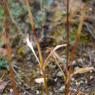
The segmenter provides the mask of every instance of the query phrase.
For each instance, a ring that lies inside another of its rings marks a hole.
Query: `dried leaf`
[[[92,67],[84,67],[82,68],[81,68],[75,71],[74,72],[72,75],[84,73],[94,70],[94,68]]]

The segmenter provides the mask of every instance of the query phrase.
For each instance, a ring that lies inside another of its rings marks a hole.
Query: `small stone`
[[[54,80],[56,83],[58,79],[56,78]]]
[[[58,90],[59,92],[63,92],[65,88],[65,86],[61,86]]]
[[[93,76],[90,76],[90,79],[93,79]]]
[[[52,69],[56,68],[56,65],[52,64],[51,64],[48,66]]]
[[[76,81],[76,85],[79,86],[80,84],[80,83]]]
[[[44,82],[44,78],[36,78],[34,81],[39,84],[45,83]]]
[[[73,89],[74,92],[77,92],[77,89]]]
[[[74,70],[76,71],[80,69],[81,68],[77,66],[77,68],[76,66]]]
[[[74,78],[70,79],[73,81],[76,79]]]
[[[60,70],[57,74],[58,77],[62,77],[63,75],[63,74]]]
[[[37,89],[36,94],[36,95],[40,94],[40,93]]]
[[[83,82],[81,79],[80,84],[84,84],[84,80]]]
[[[85,81],[86,85],[88,83],[86,79]]]

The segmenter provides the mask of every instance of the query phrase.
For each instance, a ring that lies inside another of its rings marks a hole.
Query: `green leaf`
[[[0,58],[0,70],[7,69],[8,71],[9,68],[7,60],[4,58]]]

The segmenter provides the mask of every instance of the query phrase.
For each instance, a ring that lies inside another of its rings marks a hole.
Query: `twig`
[[[69,2],[71,1],[67,0],[67,6],[66,4],[67,8],[67,16],[66,29],[67,35],[66,39],[67,37],[67,42],[66,55],[66,75],[65,88],[65,95],[68,95],[69,94],[70,80],[70,74],[68,66],[69,66],[69,35],[70,33],[69,34],[70,30],[69,15]]]

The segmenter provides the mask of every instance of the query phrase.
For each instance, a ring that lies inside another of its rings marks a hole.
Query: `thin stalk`
[[[70,28],[69,15],[69,4],[70,0],[67,0],[67,4],[66,2],[67,6],[67,16],[66,20],[67,18],[66,27],[67,36],[66,39],[67,37],[67,42],[66,55],[66,75],[65,88],[65,95],[68,95],[69,94],[70,82],[70,74],[68,66],[69,66],[69,38],[70,34],[69,36],[70,32]]]
[[[46,95],[48,95],[48,92],[47,81],[44,68],[44,62],[43,57],[41,51],[40,45],[39,42],[35,29],[35,25],[33,16],[30,8],[29,1],[30,0],[25,0],[25,1],[28,11],[30,23],[32,27],[32,31],[34,35],[36,42],[39,55],[40,62],[39,66],[40,64],[40,67],[41,73],[44,79],[44,84]]]
[[[10,72],[10,79],[12,83],[13,89],[15,95],[19,95],[19,94],[16,88],[16,83],[13,69],[11,61],[12,51],[11,47],[9,45],[9,34],[10,30],[9,25],[9,19],[8,21],[9,17],[9,14],[7,9],[7,5],[8,1],[6,0],[3,1],[4,5],[3,3],[5,17],[4,18],[4,25],[3,29],[4,35],[4,39],[6,47],[7,54],[6,55],[9,62]]]
[[[66,59],[67,57],[66,62],[66,66],[68,69],[69,61],[69,38],[70,34],[69,36],[70,32],[70,28],[69,17],[69,0],[67,0],[67,19],[66,26],[67,38],[66,36],[67,40],[67,44],[66,53]]]
[[[74,59],[76,55],[76,51],[78,44],[79,38],[80,40],[80,36],[82,29],[82,28],[84,21],[84,15],[85,17],[84,12],[84,8],[83,10],[84,6],[82,6],[81,13],[79,26],[76,34],[75,42],[73,46],[73,48],[71,54],[71,58],[70,63],[68,58],[69,54],[68,56],[69,52],[68,54],[69,50],[68,52],[69,48],[68,46],[69,44],[69,24],[70,26],[69,19],[69,0],[67,0],[67,67],[66,65],[67,71],[66,69],[67,73],[67,79],[65,87],[65,95],[68,95],[69,93],[70,81],[71,77],[72,69],[70,66],[70,65]],[[69,66],[69,70],[68,68]]]
[[[81,12],[80,21],[76,35],[75,42],[72,49],[71,56],[72,54],[71,59],[71,63],[73,61],[76,55],[76,50],[78,46],[78,41],[79,43],[80,36],[82,29],[83,23],[84,25],[84,18],[85,20],[84,16],[85,17],[84,13],[84,9],[82,10],[81,8]]]

